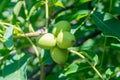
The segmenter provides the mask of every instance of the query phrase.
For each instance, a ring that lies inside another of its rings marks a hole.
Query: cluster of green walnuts
[[[39,36],[38,40],[38,44],[41,48],[45,49],[49,49],[51,54],[52,59],[57,63],[59,64],[63,64],[67,61],[68,57],[68,52],[67,48],[68,48],[74,45],[75,41],[75,37],[71,32],[70,34],[71,27],[70,23],[64,20],[60,21],[54,25],[54,27],[52,31],[52,33],[46,33],[42,35]]]

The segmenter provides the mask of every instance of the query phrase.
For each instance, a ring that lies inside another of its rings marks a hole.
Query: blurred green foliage
[[[68,61],[63,65],[61,65],[55,64],[51,58],[49,50],[44,50],[40,48],[37,44],[36,37],[30,37],[29,39],[25,37],[21,37],[20,35],[26,33],[38,32],[42,30],[45,25],[46,16],[45,5],[45,0],[0,0],[0,80],[38,80],[37,76],[41,75],[41,73],[37,72],[40,70],[38,70],[31,76],[30,77],[31,72],[34,72],[36,68],[42,65],[47,66],[49,68],[51,64],[53,64],[50,72],[47,72],[50,70],[48,69],[42,72],[45,73],[45,72],[49,73],[44,77],[44,80],[101,80],[97,74],[91,67],[87,62],[77,56],[77,55],[71,53],[70,52]],[[96,67],[97,69],[101,74],[104,80],[120,80],[120,25],[120,0],[48,0],[49,10],[49,17],[50,21],[49,26],[49,32],[51,32],[55,23],[62,20],[66,20],[70,22],[72,26],[71,33],[75,34],[76,40],[76,41],[80,41],[93,32],[97,29],[98,30],[102,31],[102,33],[93,38],[93,37],[89,38],[87,41],[83,41],[83,43],[77,46],[70,48],[78,52],[82,52],[82,56],[83,55],[90,61],[92,65]],[[33,45],[35,45],[41,55],[42,61],[41,63],[40,63],[35,51],[33,47]],[[30,41],[34,42],[33,43],[32,45]]]

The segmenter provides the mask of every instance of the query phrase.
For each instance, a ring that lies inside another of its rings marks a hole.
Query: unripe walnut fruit
[[[69,22],[64,20],[60,21],[54,25],[54,27],[52,32],[56,37],[60,31],[68,31],[69,32],[71,28],[71,26]]]
[[[55,48],[51,49],[51,56],[54,61],[59,64],[63,64],[67,61],[68,57],[68,53],[67,49],[61,49],[58,47],[53,47]]]
[[[71,33],[66,31],[64,32],[60,32],[58,35],[56,40],[57,46],[63,49],[64,49],[68,48],[74,45],[75,41],[75,36]]]
[[[45,33],[45,34],[39,36],[38,40],[38,44],[41,48],[45,49],[49,49],[53,48],[56,44],[56,40],[53,34],[49,33]]]

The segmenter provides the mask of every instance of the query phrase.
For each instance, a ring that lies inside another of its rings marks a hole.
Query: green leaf
[[[3,69],[3,80],[27,80],[26,72],[26,68],[27,60],[29,59],[29,55],[26,53],[21,53],[20,55],[16,54],[13,56],[12,57],[10,61],[7,61],[7,62]]]
[[[63,73],[58,76],[61,77],[68,75],[69,74],[71,74],[77,72],[79,66],[75,63],[74,63],[70,65],[66,68],[65,68]]]
[[[107,78],[109,78],[112,74],[113,73],[111,69],[109,68],[108,68],[105,73]]]
[[[112,43],[111,42],[111,46],[115,47],[116,49],[116,47],[119,48],[120,48],[120,44]]]
[[[85,51],[81,51],[81,53],[85,55],[88,59],[90,59],[94,65],[95,66],[98,64],[99,60],[98,55],[95,53],[91,51],[87,50]]]
[[[3,57],[9,53],[10,53],[10,50],[9,50],[5,48],[1,49],[0,50],[0,56],[4,56]]]
[[[6,45],[8,49],[12,49],[13,45],[13,31],[14,27],[12,25],[10,28],[9,26],[6,30],[5,35],[4,33],[4,37],[6,40],[5,41],[5,45]]]
[[[2,38],[2,34],[0,34],[0,38]]]
[[[39,7],[45,4],[45,1],[41,1],[37,3],[30,9],[29,16],[26,18],[29,19]]]
[[[87,40],[86,43],[85,41],[81,47],[81,50],[90,50],[94,44],[94,41],[91,39]]]
[[[94,23],[97,27],[101,29],[104,34],[109,37],[113,37],[119,39],[120,39],[120,21],[119,21],[112,16],[111,14],[107,13],[103,13],[103,14],[96,12],[95,11],[92,15],[92,20],[93,18]]]
[[[62,2],[58,1],[55,3],[55,5],[60,7],[65,8],[65,7]]]
[[[88,2],[92,0],[80,0],[79,2],[82,4]]]
[[[59,0],[52,0],[53,3],[55,3]]]
[[[98,64],[98,55],[95,55],[93,59],[94,61],[94,66]]]
[[[52,64],[53,62],[52,57],[51,59],[50,51],[48,50],[41,50],[41,54],[43,55],[42,62],[44,64]]]
[[[17,16],[18,16],[22,6],[23,2],[24,1],[19,1],[15,6],[13,10],[14,14]]]
[[[78,20],[84,17],[88,16],[89,12],[89,10],[81,10],[79,11],[72,16],[75,17],[76,20]]]
[[[74,63],[70,65],[65,69],[65,74],[71,74],[77,72],[78,66],[78,65]]]
[[[0,13],[4,11],[7,6],[7,4],[11,1],[9,0],[4,0],[0,1]]]
[[[80,14],[82,15],[78,15],[76,19],[77,20],[81,19],[82,18],[87,16],[89,14]]]

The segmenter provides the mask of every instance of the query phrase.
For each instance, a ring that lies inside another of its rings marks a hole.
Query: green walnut
[[[38,39],[38,44],[41,48],[45,49],[49,49],[53,48],[56,44],[56,40],[53,34],[49,33],[44,33],[46,34],[40,35],[40,37]]]
[[[56,37],[60,31],[68,31],[69,32],[71,28],[71,26],[69,22],[64,20],[60,21],[54,25],[54,27],[52,32]]]
[[[67,61],[68,57],[68,53],[67,49],[61,49],[58,47],[53,47],[55,48],[51,49],[51,56],[54,61],[59,64],[63,64]]]
[[[60,32],[58,35],[56,40],[57,46],[63,49],[64,49],[68,48],[74,45],[75,41],[75,36],[71,33],[66,31],[64,32]]]

